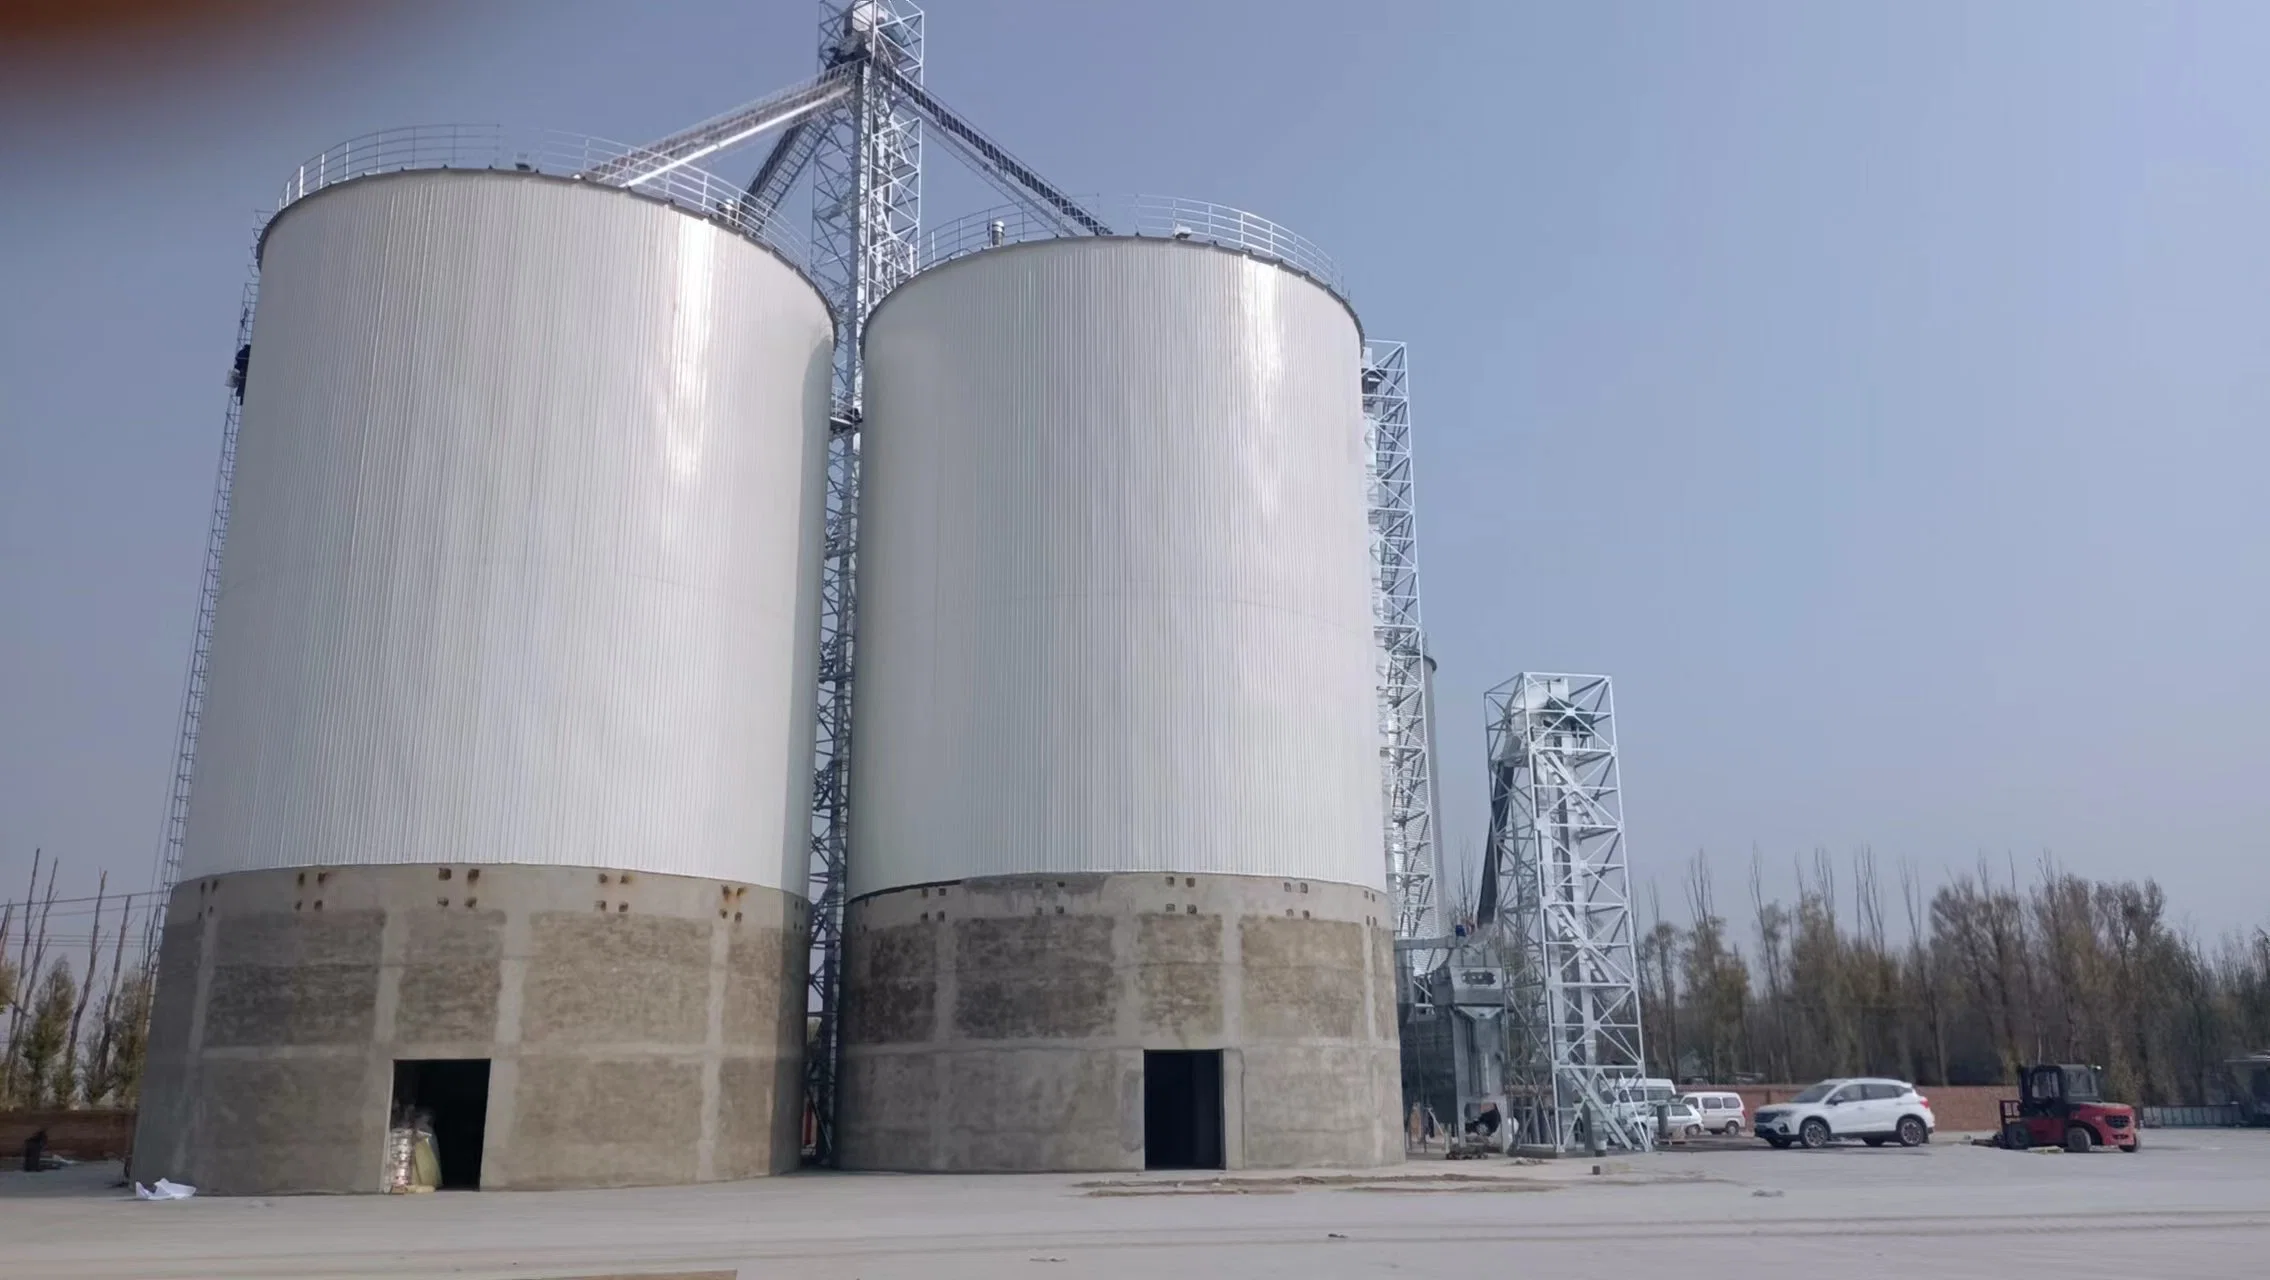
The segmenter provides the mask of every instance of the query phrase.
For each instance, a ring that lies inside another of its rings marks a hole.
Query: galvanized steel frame
[[[1416,939],[1439,935],[1434,918],[1435,841],[1425,643],[1419,597],[1407,349],[1400,341],[1366,341],[1361,372],[1364,413],[1372,460],[1369,507],[1372,533],[1375,626],[1379,658],[1379,694],[1385,815],[1384,843],[1388,892],[1395,905],[1397,938]]]
[[[1618,1110],[1613,1095],[1618,1083],[1645,1074],[1634,925],[1631,913],[1611,681],[1606,676],[1525,673],[1485,694],[1491,789],[1491,864],[1499,878],[1496,900],[1519,966],[1507,985],[1510,1046],[1508,1094],[1524,1142],[1566,1150],[1590,1139],[1580,1122],[1588,1117],[1605,1146],[1644,1151],[1652,1144],[1649,1125]]]
[[[806,1101],[814,1122],[814,1158],[832,1163],[841,1038],[842,933],[847,886],[852,708],[854,691],[862,343],[867,317],[879,300],[916,270],[920,218],[922,120],[876,68],[878,62],[917,85],[922,75],[924,14],[905,0],[821,0],[820,55],[823,70],[859,57],[847,102],[823,120],[813,154],[813,275],[838,315],[833,414],[829,443],[812,818],[810,1004],[816,1025],[806,1058]]]
[[[915,272],[917,261],[921,203],[922,120],[874,69],[878,63],[888,65],[909,81],[919,83],[922,73],[923,13],[902,0],[821,0],[821,59],[824,68],[857,57],[854,81],[843,109],[828,117],[813,155],[813,275],[839,315],[835,397],[838,408],[856,414],[861,404],[860,351],[867,316],[884,294]]]
[[[823,70],[816,77],[700,123],[669,137],[606,161],[581,176],[634,189],[663,179],[701,159],[737,146],[761,134],[800,123],[828,109],[852,91],[861,59],[823,60]]]

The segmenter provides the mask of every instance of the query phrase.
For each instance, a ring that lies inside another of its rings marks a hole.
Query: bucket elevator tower
[[[850,770],[863,377],[861,358],[868,316],[880,298],[914,273],[920,221],[922,123],[896,85],[918,83],[922,77],[924,14],[902,0],[822,0],[820,36],[822,73],[853,65],[853,84],[841,107],[812,123],[814,276],[842,321],[838,331],[822,564],[820,665],[817,692],[810,883],[815,908],[810,968],[815,1032],[806,1063],[806,1097],[813,1120],[813,1156],[832,1160],[841,1033],[841,939],[846,898],[850,808]],[[754,194],[773,176],[802,139],[784,136],[751,187]]]
[[[1564,1149],[1589,1142],[1595,1131],[1605,1146],[1644,1150],[1651,1139],[1646,1124],[1618,1112],[1618,1084],[1644,1072],[1634,926],[1631,916],[1611,683],[1606,676],[1525,673],[1486,694],[1490,800],[1489,844],[1479,919],[1500,924],[1511,963],[1506,1000],[1510,1041],[1506,1091],[1520,1142]]]
[[[1435,910],[1436,843],[1432,773],[1431,682],[1420,608],[1407,347],[1401,342],[1373,340],[1364,344],[1363,404],[1372,459],[1371,490],[1375,630],[1378,649],[1381,755],[1385,805],[1384,841],[1387,881],[1399,941],[1432,938],[1445,932]],[[1405,952],[1422,974],[1440,962],[1441,953]]]

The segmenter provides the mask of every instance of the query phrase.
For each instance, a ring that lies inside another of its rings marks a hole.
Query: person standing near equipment
[[[1485,1104],[1480,1113],[1466,1125],[1466,1133],[1470,1136],[1492,1137],[1496,1134],[1502,1122],[1502,1117],[1496,1102],[1490,1102]]]

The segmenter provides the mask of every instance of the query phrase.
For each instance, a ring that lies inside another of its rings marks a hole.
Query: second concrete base
[[[1403,1151],[1392,932],[1383,895],[1356,886],[1250,877],[1132,874],[999,877],[889,891],[850,903],[846,929],[845,1046],[836,1130],[839,1161],[848,1168],[957,1171],[1134,1170],[1145,1168],[1145,1050],[1220,1050],[1224,1168],[1365,1167],[1400,1162]]]

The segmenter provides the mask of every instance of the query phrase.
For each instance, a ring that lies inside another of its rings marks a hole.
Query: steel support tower
[[[815,1159],[832,1163],[837,1076],[841,1057],[841,938],[847,889],[852,706],[854,687],[863,332],[869,314],[882,297],[915,272],[920,228],[921,123],[895,85],[922,79],[924,14],[903,0],[821,0],[821,71],[857,62],[844,104],[815,123],[812,273],[838,315],[833,414],[828,459],[809,892],[813,906],[810,960],[811,1007],[816,1023],[806,1058],[806,1096],[815,1124]]]
[[[1630,903],[1611,683],[1606,676],[1525,673],[1486,694],[1491,800],[1490,848],[1481,917],[1497,919],[1516,967],[1506,983],[1510,1044],[1507,1090],[1520,1141],[1565,1150],[1597,1140],[1606,1147],[1640,1150],[1651,1146],[1652,1127],[1616,1106],[1618,1085],[1644,1074],[1635,932]]]
[[[894,86],[895,79],[921,83],[924,13],[901,0],[821,0],[821,72],[857,62],[852,85],[838,108],[820,121],[811,163],[814,181],[812,274],[839,314],[835,399],[839,415],[856,416],[861,406],[860,339],[874,304],[916,270],[920,219],[922,122]],[[856,460],[855,448],[842,452]]]
[[[1421,618],[1416,551],[1415,503],[1407,351],[1401,342],[1371,341],[1364,344],[1363,404],[1373,461],[1370,498],[1385,814],[1384,847],[1388,890],[1394,905],[1398,939],[1431,938],[1444,932],[1434,910],[1436,848],[1433,818],[1427,656]],[[1434,967],[1426,957],[1417,957],[1421,972]]]

